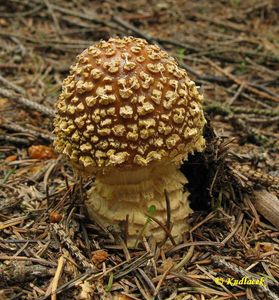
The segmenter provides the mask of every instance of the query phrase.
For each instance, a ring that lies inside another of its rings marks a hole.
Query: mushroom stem
[[[133,246],[142,233],[146,238],[152,235],[158,243],[165,239],[165,233],[156,222],[147,222],[147,218],[148,211],[151,206],[155,206],[155,211],[153,216],[163,224],[167,224],[167,208],[165,194],[165,190],[168,192],[170,200],[170,211],[172,227],[171,234],[176,242],[182,241],[182,234],[189,229],[186,221],[187,217],[192,211],[189,206],[188,199],[189,193],[183,191],[183,187],[187,182],[185,176],[179,171],[177,166],[173,165],[167,165],[163,166],[153,166],[122,172],[124,171],[117,170],[101,176],[97,176],[93,187],[89,190],[86,204],[90,217],[97,222],[105,226],[113,226],[117,231],[121,231],[121,224],[126,221],[126,217],[128,214],[128,246]]]

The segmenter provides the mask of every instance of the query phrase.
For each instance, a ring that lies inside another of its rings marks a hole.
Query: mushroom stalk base
[[[128,246],[132,248],[139,239],[143,236],[148,237],[153,236],[156,242],[161,242],[166,238],[166,234],[162,227],[154,221],[149,220],[147,215],[152,205],[155,212],[151,215],[165,225],[167,224],[167,209],[165,189],[169,195],[170,211],[171,234],[176,242],[181,242],[184,233],[190,229],[186,219],[192,211],[189,206],[188,198],[189,193],[183,191],[183,187],[187,182],[186,177],[173,165],[169,165],[164,167],[148,167],[132,171],[115,171],[112,173],[96,177],[94,185],[88,192],[88,198],[85,202],[91,219],[104,226],[111,226],[117,231],[126,232]]]

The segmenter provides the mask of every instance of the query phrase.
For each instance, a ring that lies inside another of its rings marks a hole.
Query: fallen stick
[[[279,200],[275,195],[265,190],[254,191],[252,201],[257,211],[266,219],[271,223],[278,229],[279,229]]]
[[[1,88],[0,89],[0,96],[13,100],[18,103],[24,106],[32,109],[42,113],[50,117],[54,117],[55,113],[55,111],[54,110],[43,105],[30,100],[20,95],[15,94],[12,92],[8,90]]]

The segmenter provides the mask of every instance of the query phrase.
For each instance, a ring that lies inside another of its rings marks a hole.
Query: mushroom
[[[111,38],[107,41],[102,41],[90,47],[77,56],[76,62],[70,69],[70,74],[63,82],[62,92],[57,101],[57,114],[54,122],[56,137],[54,144],[56,150],[64,155],[70,162],[74,169],[84,176],[96,178],[87,195],[86,205],[91,219],[106,226],[111,226],[116,230],[121,230],[123,223],[128,222],[128,246],[132,246],[142,233],[147,237],[153,236],[157,243],[165,239],[165,232],[157,222],[147,222],[147,214],[150,207],[154,210],[153,217],[166,225],[167,213],[165,191],[168,191],[172,226],[171,235],[177,242],[181,241],[183,233],[189,229],[187,218],[191,212],[188,201],[189,192],[182,190],[188,179],[178,170],[182,162],[190,153],[203,150],[205,143],[202,133],[205,122],[201,104],[203,99],[195,84],[188,76],[185,70],[181,69],[175,60],[157,46],[149,44],[143,39],[131,37],[123,38]]]

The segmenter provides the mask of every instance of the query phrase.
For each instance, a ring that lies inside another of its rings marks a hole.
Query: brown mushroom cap
[[[113,167],[126,168],[147,166],[160,161],[179,162],[187,157],[188,153],[202,150],[204,146],[202,131],[205,121],[201,105],[202,99],[194,82],[190,80],[185,70],[180,68],[175,60],[157,46],[148,44],[145,40],[132,37],[112,38],[90,47],[78,56],[75,64],[71,67],[69,76],[64,80],[61,94],[57,102],[57,115],[54,122],[56,135],[55,146],[57,151],[64,154],[74,166],[88,174],[93,174],[99,171]]]

